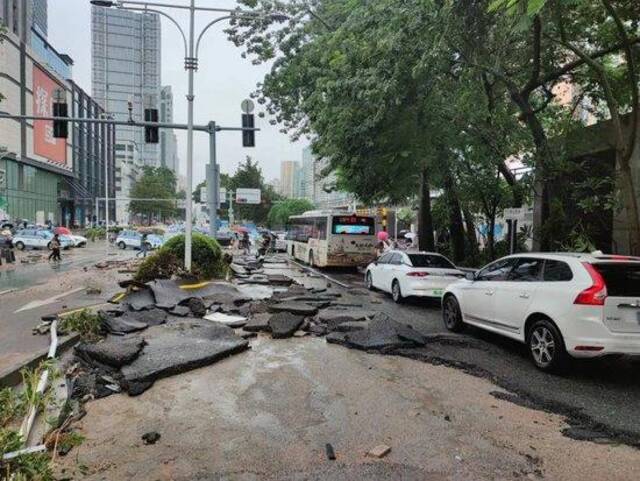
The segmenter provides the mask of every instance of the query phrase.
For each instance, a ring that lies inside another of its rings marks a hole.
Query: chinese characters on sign
[[[53,133],[53,125],[51,121],[35,120],[33,129],[34,143],[34,153],[66,167],[67,162],[66,153],[66,140],[54,138]],[[63,88],[62,86],[34,64],[33,69],[33,107],[34,115],[39,116],[51,116],[54,93],[57,89]]]

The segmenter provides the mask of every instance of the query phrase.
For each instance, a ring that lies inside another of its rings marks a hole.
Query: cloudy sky
[[[252,65],[250,61],[240,57],[241,50],[226,40],[222,23],[211,28],[202,39],[199,69],[195,77],[195,101],[194,114],[195,122],[204,124],[213,119],[220,125],[239,126],[241,118],[240,103],[255,88],[256,82],[260,81],[269,67]],[[49,0],[49,40],[58,51],[69,54],[74,60],[74,80],[91,93],[91,7],[88,0]],[[266,180],[279,177],[280,161],[285,160],[301,160],[301,150],[307,142],[291,143],[287,136],[278,132],[278,127],[271,126],[266,118],[255,118],[262,131],[257,133],[255,149],[242,149],[240,134],[236,132],[223,132],[218,135],[218,159],[222,172],[233,172],[236,166],[247,154],[260,162]],[[187,89],[187,75],[183,67],[183,43],[179,32],[169,21],[162,18],[162,85],[172,85],[174,96],[174,122],[187,123],[187,105],[185,97]],[[194,133],[194,186],[205,177],[205,165],[208,161],[208,139],[206,134]],[[186,173],[186,132],[176,130],[182,173]],[[236,7],[235,0],[197,0],[197,5],[226,8]],[[213,19],[215,14],[204,12],[197,15],[196,32]],[[179,10],[167,10],[186,30],[189,17]],[[188,4],[188,0],[170,0],[176,4]],[[164,4],[169,0],[159,0]]]

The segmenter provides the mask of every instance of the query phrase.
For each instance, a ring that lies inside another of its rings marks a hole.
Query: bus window
[[[321,218],[317,218],[316,221],[316,228],[318,236],[316,237],[320,240],[326,240],[327,238],[327,220],[326,216]]]
[[[341,234],[344,235],[373,235],[375,230],[374,219],[370,217],[350,216],[338,216],[333,218],[332,229],[332,234],[337,235]]]

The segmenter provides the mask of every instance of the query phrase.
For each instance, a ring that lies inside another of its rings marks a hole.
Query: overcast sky
[[[199,68],[195,76],[195,101],[194,114],[195,122],[205,124],[211,119],[224,126],[239,126],[241,119],[240,104],[262,79],[269,67],[252,65],[250,60],[240,58],[241,51],[228,41],[223,32],[224,24],[220,23],[210,29],[202,39]],[[73,79],[91,94],[91,7],[88,0],[49,0],[49,41],[59,52],[69,54],[74,60]],[[256,149],[242,149],[240,132],[221,132],[218,136],[218,159],[222,172],[233,172],[238,163],[249,154],[261,164],[266,181],[279,177],[281,160],[300,160],[302,149],[308,142],[292,143],[286,135],[278,132],[278,126],[271,126],[266,118],[260,119],[256,116],[257,126],[264,130],[256,134]],[[183,67],[183,42],[178,30],[166,19],[162,17],[162,85],[171,85],[174,93],[174,122],[186,124],[187,116],[187,74]],[[205,177],[205,165],[208,161],[208,135],[201,133],[194,133],[194,186]],[[176,131],[182,173],[186,173],[186,131]],[[197,5],[214,7],[233,8],[237,5],[233,0],[197,0]],[[196,32],[214,18],[213,14],[202,12],[197,15]],[[188,16],[179,10],[165,10],[174,16],[184,28],[188,28]],[[170,0],[175,4],[188,4],[188,0]]]

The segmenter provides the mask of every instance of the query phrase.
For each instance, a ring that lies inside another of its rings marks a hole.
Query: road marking
[[[206,281],[204,282],[197,283],[195,284],[181,285],[180,288],[185,290],[198,289],[202,288],[212,283],[210,281]]]
[[[289,259],[289,263],[290,262],[304,269],[312,272],[343,287],[348,289],[353,286],[344,283],[333,278],[328,275],[313,268],[309,266],[301,264],[293,260]]]
[[[114,296],[110,301],[112,303],[117,303],[125,297],[127,293],[125,291]]]
[[[38,300],[30,302],[14,312],[15,313],[33,309],[40,307],[57,302],[62,298],[78,292],[82,291],[86,289],[84,286],[79,288],[73,289],[64,293],[58,294],[47,299],[43,300]]]

